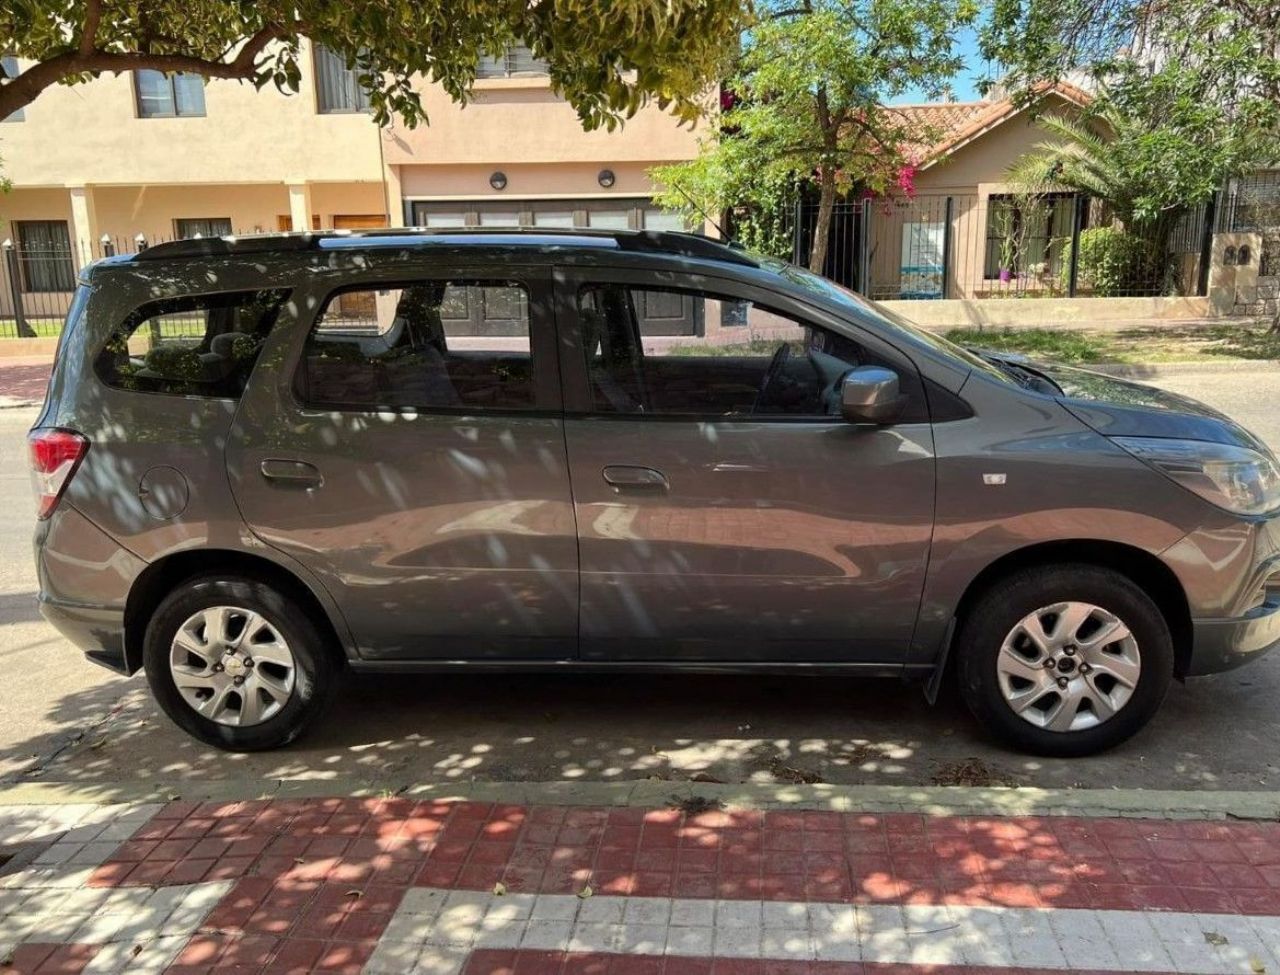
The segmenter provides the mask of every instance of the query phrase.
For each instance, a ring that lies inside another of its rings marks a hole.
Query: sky
[[[986,76],[987,64],[982,58],[978,48],[977,32],[973,29],[967,29],[957,38],[957,47],[961,56],[965,61],[965,66],[952,81],[955,100],[962,101],[978,100],[982,97],[977,88],[978,82]],[[924,93],[918,90],[908,90],[901,95],[890,100],[890,104],[913,104],[932,100]]]

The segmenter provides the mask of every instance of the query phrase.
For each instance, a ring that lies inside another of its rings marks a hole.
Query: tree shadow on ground
[[[420,784],[465,784],[475,781],[629,781],[875,784],[997,784],[1097,788],[1265,789],[1271,787],[1280,735],[1272,704],[1280,677],[1280,660],[1237,673],[1175,687],[1153,726],[1119,749],[1092,759],[1057,762],[1013,753],[988,738],[950,692],[931,709],[916,686],[852,678],[611,675],[539,675],[351,676],[335,706],[308,735],[287,749],[247,755],[223,753],[189,739],[156,709],[141,678],[64,696],[49,715],[62,726],[85,729],[79,738],[19,777],[23,781],[67,782],[102,791],[101,800],[146,786],[190,797],[202,788],[236,783],[246,795],[270,794],[282,781],[311,783],[313,788],[390,794]]]

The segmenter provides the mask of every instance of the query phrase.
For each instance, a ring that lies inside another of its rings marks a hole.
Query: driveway
[[[411,783],[481,780],[677,780],[904,784],[1013,784],[1084,788],[1275,789],[1280,782],[1279,655],[1238,672],[1175,686],[1154,724],[1129,744],[1103,757],[1067,762],[1026,758],[991,743],[951,694],[931,709],[916,687],[867,680],[699,676],[453,676],[354,678],[326,722],[301,744],[273,753],[231,756],[206,748],[178,733],[150,703],[142,677],[126,682],[88,664],[37,617],[30,545],[32,507],[21,441],[34,410],[0,410],[0,681],[6,706],[0,711],[0,777],[99,785],[108,796],[115,783],[153,783],[180,793],[184,783],[220,780],[243,782],[246,792],[268,791],[280,780],[305,779],[332,783],[334,793],[362,787],[393,792]],[[1159,384],[1208,400],[1280,447],[1280,374],[1259,371],[1179,374]]]

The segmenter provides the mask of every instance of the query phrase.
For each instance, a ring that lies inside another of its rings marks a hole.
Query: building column
[[[77,267],[82,267],[90,261],[102,256],[102,249],[93,188],[87,185],[67,187],[70,197],[72,221],[71,240],[74,250]]]
[[[289,204],[293,231],[308,231],[312,229],[312,197],[310,183],[288,183]]]
[[[386,200],[385,204],[388,218],[388,227],[395,228],[404,227],[408,225],[406,218],[406,208],[403,197],[400,168],[395,165],[383,163],[383,181]]]

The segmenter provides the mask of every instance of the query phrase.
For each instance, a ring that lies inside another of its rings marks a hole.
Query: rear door
[[[315,311],[299,322],[289,348],[281,350],[276,381],[253,386],[238,415],[228,450],[230,476],[245,519],[259,538],[313,567],[343,611],[363,657],[374,660],[461,659],[554,659],[575,657],[577,628],[577,551],[560,401],[549,273],[540,268],[403,269],[353,278],[320,274],[294,306]],[[498,317],[502,329],[476,328]]]

